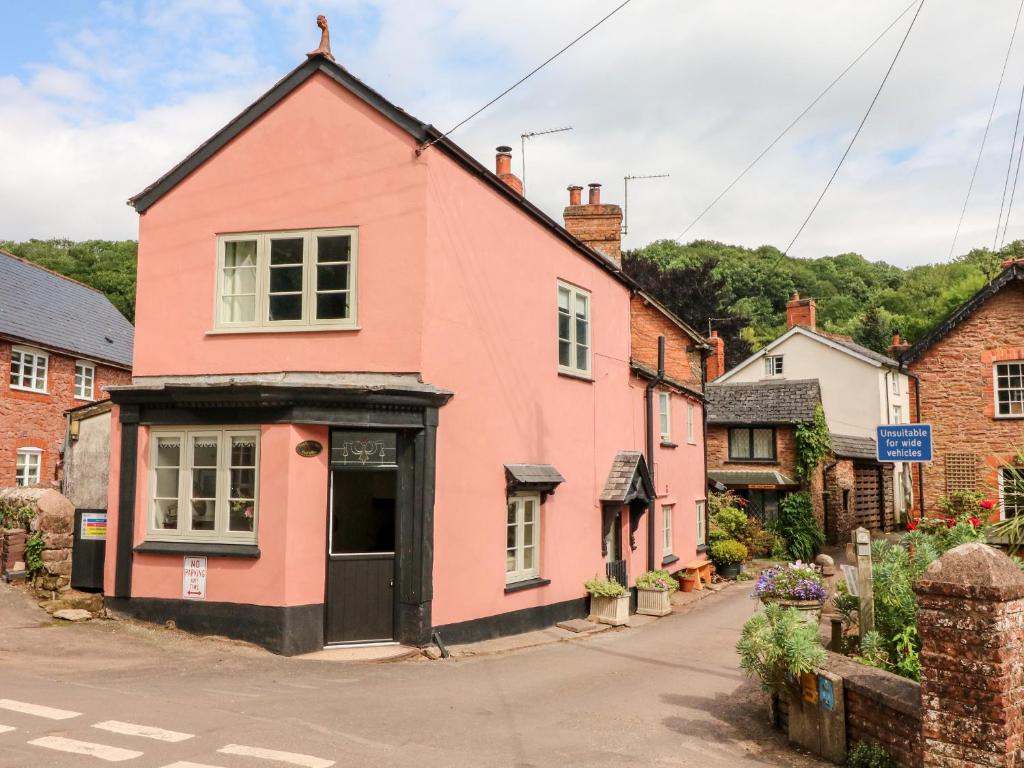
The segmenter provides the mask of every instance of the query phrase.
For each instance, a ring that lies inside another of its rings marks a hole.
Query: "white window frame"
[[[1004,484],[1004,473],[1009,471],[1001,466],[997,471],[998,475],[999,510],[1000,520],[1007,520],[1006,511],[1005,495]],[[1019,508],[1015,508],[1015,516],[1024,514],[1024,504]]]
[[[48,394],[49,354],[39,349],[21,346],[11,346],[11,368],[9,373],[8,382],[10,389],[14,390]],[[32,373],[31,379],[32,385],[28,386],[20,383],[14,384],[14,377],[15,355],[18,355],[18,382],[23,381],[26,362],[26,356],[31,358],[30,366]],[[42,372],[42,388],[35,386],[38,370],[41,366]]]
[[[214,294],[214,330],[221,333],[236,332],[322,331],[358,329],[358,279],[359,241],[357,228],[341,227],[303,230],[222,234],[217,238],[216,283]],[[272,240],[303,239],[302,317],[294,320],[269,320],[270,284],[270,248]],[[317,290],[317,237],[348,236],[350,240],[348,283],[346,288],[328,292],[348,291],[349,317],[342,319],[318,319],[315,314]],[[255,317],[253,321],[226,321],[223,316],[224,276],[227,243],[256,241]]]
[[[1004,414],[1000,412],[1000,405],[999,366],[1018,366],[1020,370],[1020,375],[1024,377],[1024,360],[1009,360],[997,362],[993,364],[993,381],[994,415],[996,419],[1019,419],[1024,418],[1024,412],[1015,414],[1015,413]],[[1024,388],[1008,387],[1006,391],[1013,392],[1021,392],[1024,398]]]
[[[674,504],[662,505],[662,553],[663,559],[673,554],[673,524]]]
[[[149,436],[149,487],[147,491],[147,541],[181,541],[207,543],[253,544],[257,542],[259,526],[261,450],[259,426],[223,426],[201,427],[197,426],[174,429],[151,429]],[[212,531],[191,531],[191,514],[184,513],[190,509],[193,461],[191,446],[194,437],[216,436],[218,440],[216,475],[215,525]],[[255,439],[255,469],[252,531],[228,531],[230,483],[230,446],[232,437],[250,437]],[[178,516],[176,529],[157,528],[155,522],[157,509],[156,480],[158,438],[177,438],[180,442],[178,473]]]
[[[892,394],[897,396],[901,395],[900,376],[899,374],[892,374]]]
[[[671,443],[671,393],[667,391],[659,391],[659,421],[660,439],[662,443]]]
[[[687,440],[689,444],[696,444],[695,425],[695,407],[693,402],[687,400]]]
[[[507,585],[538,578],[540,574],[541,540],[540,532],[541,526],[541,498],[539,493],[520,493],[510,495],[507,500],[505,523],[506,562],[505,581]],[[507,539],[509,524],[508,515],[514,505],[516,510],[515,565],[513,570],[508,570],[507,561],[508,552]],[[533,533],[531,542],[525,542],[525,514],[527,501],[532,501],[534,506]],[[534,553],[533,567],[527,568],[523,565],[526,546],[532,546]]]
[[[86,401],[95,401],[95,365],[87,361],[77,360],[75,364],[74,387],[74,395],[75,399]]]
[[[765,357],[765,375],[768,377],[778,377],[783,375],[784,369],[784,355],[770,355]]]
[[[566,374],[586,378],[592,378],[593,360],[593,309],[591,292],[558,279],[556,295],[556,317],[562,314],[560,298],[563,292],[567,292],[569,296],[569,338],[563,338],[556,324],[556,352],[558,353],[559,371]],[[577,315],[581,299],[585,303],[586,313],[584,319],[587,337],[583,343],[579,340],[577,332]],[[563,341],[568,342],[570,351],[570,364],[566,366],[561,363],[559,347]],[[586,365],[582,367],[577,366],[579,351],[582,347],[586,350]]]
[[[43,450],[39,448],[28,447],[17,449],[16,454],[15,485],[21,487],[25,487],[40,484],[42,476],[42,458]],[[28,472],[34,468],[34,478],[33,482],[27,482],[30,476]],[[34,459],[34,466],[29,466],[33,463],[29,459]]]
[[[706,546],[706,500],[697,500],[695,505],[696,507],[696,547]]]

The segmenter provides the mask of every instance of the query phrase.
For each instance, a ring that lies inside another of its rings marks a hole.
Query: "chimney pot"
[[[569,192],[569,206],[579,206],[581,203],[581,197],[582,187],[578,185],[571,185],[567,188]]]
[[[790,300],[786,305],[787,317],[787,328],[792,328],[796,326],[804,326],[815,332],[816,328],[816,303],[813,298],[805,299],[800,298],[798,292],[794,291]]]
[[[570,195],[570,204],[564,209],[563,213],[566,230],[584,244],[600,253],[621,267],[621,237],[622,209],[617,205],[600,203],[600,183],[590,183],[589,200],[588,205],[580,205],[580,195],[582,187],[575,185],[568,187]]]
[[[511,164],[511,147],[504,145],[496,147],[496,168],[495,172],[499,179],[519,194],[523,195],[523,188],[522,181],[512,173]]]
[[[600,197],[601,189],[601,183],[589,183],[589,205],[600,205],[601,203]]]

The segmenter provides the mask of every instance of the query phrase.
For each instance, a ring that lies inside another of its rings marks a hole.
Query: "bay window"
[[[149,539],[156,540],[222,541],[228,543],[255,543],[257,527],[259,430],[255,429],[223,428],[197,429],[170,431],[154,430],[151,435],[151,463]]]
[[[357,230],[349,228],[229,235],[218,238],[218,290],[215,327],[223,331],[354,328],[356,324],[356,290]]]

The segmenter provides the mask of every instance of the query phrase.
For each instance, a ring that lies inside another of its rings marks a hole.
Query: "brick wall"
[[[931,466],[919,465],[914,474],[915,506],[919,509],[920,501],[917,497],[919,472],[924,472],[926,510],[931,513],[938,511],[938,499],[946,494],[946,456],[950,454],[973,455],[977,458],[977,489],[994,497],[995,469],[999,457],[1008,457],[1024,443],[1024,419],[994,419],[993,364],[1000,361],[1024,359],[1024,283],[1011,282],[962,323],[928,349],[923,356],[909,366],[910,371],[921,378],[921,413],[918,419],[912,382],[911,411],[916,419],[934,426],[934,461]]]
[[[666,337],[666,355],[665,368],[667,376],[677,382],[689,385],[698,391],[702,390],[701,355],[692,338],[640,295],[635,293],[631,299],[631,359],[652,370],[657,370],[658,350],[658,336]]]
[[[792,479],[796,480],[796,450],[794,430],[791,426],[785,425],[776,427],[776,462],[762,462],[742,463],[729,461],[728,442],[729,427],[709,424],[707,429],[708,469],[766,471],[778,471]]]
[[[0,487],[13,486],[15,482],[16,454],[19,448],[33,447],[42,449],[40,477],[45,485],[58,481],[60,456],[59,450],[65,435],[65,411],[86,403],[74,398],[74,372],[76,358],[50,352],[48,361],[47,394],[18,391],[10,389],[11,342],[0,338]],[[100,388],[106,385],[131,383],[131,372],[122,369],[95,364],[95,391],[97,400],[105,398]]]

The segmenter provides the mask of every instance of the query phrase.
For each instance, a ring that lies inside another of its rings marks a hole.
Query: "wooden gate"
[[[882,502],[883,486],[880,466],[876,464],[857,464],[854,468],[854,527],[862,527],[872,530],[883,530],[883,507]]]

